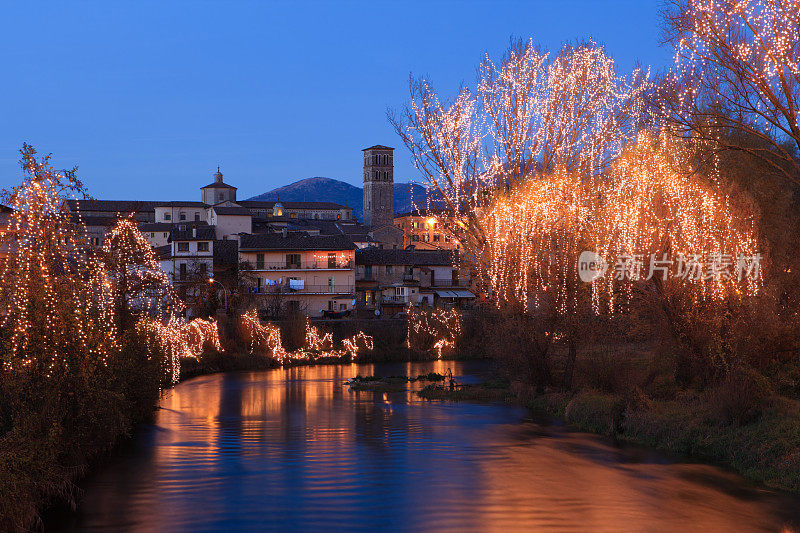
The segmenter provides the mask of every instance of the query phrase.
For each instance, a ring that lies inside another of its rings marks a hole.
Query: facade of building
[[[352,309],[354,304],[355,246],[351,240],[341,235],[310,235],[285,231],[281,233],[243,235],[239,242],[239,263],[247,265],[247,283],[251,292],[264,301],[279,299],[288,307],[302,310],[312,316],[318,315],[324,311],[346,311]]]
[[[173,224],[167,223],[153,222],[155,223],[145,223],[139,224],[139,228],[149,243],[154,248],[159,248],[165,246],[169,243],[169,239],[170,233],[173,228]]]
[[[367,311],[390,316],[409,306],[444,306],[461,305],[472,300],[476,297],[470,289],[471,280],[468,272],[458,267],[458,256],[454,252],[437,250],[391,249],[368,248],[356,251],[356,301],[359,308]]]
[[[171,230],[168,245],[159,249],[161,266],[169,276],[174,285],[180,289],[181,285],[187,285],[206,280],[213,275],[214,267],[213,261],[214,253],[215,227],[205,224],[185,223],[178,225]]]
[[[209,208],[209,224],[216,228],[216,238],[219,240],[237,239],[240,234],[248,234],[252,233],[252,216],[249,210],[244,207],[236,205],[216,205]]]
[[[394,216],[394,225],[403,232],[403,248],[413,247],[420,250],[460,250],[460,244],[447,229],[450,218],[439,213],[435,213],[429,210],[421,209]]]
[[[369,227],[376,227],[393,224],[394,202],[393,159],[393,148],[380,145],[375,145],[363,150],[363,202],[364,224]]]

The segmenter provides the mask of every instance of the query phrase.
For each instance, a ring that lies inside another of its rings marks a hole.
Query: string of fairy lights
[[[443,308],[421,309],[409,306],[407,313],[407,326],[406,347],[416,350],[435,353],[438,359],[442,358],[444,354],[452,352],[461,336],[462,330],[462,315],[460,310]]]
[[[688,0],[676,14],[679,33],[676,45],[674,78],[686,82],[681,85],[680,97],[686,111],[690,110],[702,89],[710,87],[720,96],[728,91],[741,92],[752,89],[757,95],[753,100],[751,117],[765,127],[776,127],[778,131],[798,130],[796,87],[800,81],[800,55],[798,48],[800,29],[800,0]],[[722,65],[734,66],[737,77],[729,77]],[[781,112],[772,113],[768,110],[776,105]]]
[[[374,349],[373,338],[360,331],[352,337],[343,339],[341,349],[335,349],[332,332],[322,333],[306,319],[305,324],[305,334],[303,346],[293,351],[288,350],[283,346],[280,327],[270,323],[262,323],[255,309],[251,309],[240,317],[240,326],[245,338],[249,340],[249,349],[251,354],[261,353],[267,355],[282,365],[304,361],[325,360],[333,359],[351,361],[362,351],[370,351]]]
[[[637,71],[620,77],[603,49],[591,43],[576,47],[566,47],[553,57],[528,43],[513,44],[498,65],[487,57],[481,62],[475,96],[466,88],[445,107],[426,80],[412,85],[412,100],[403,121],[395,120],[395,126],[438,199],[427,207],[461,245],[460,259],[474,271],[479,285],[495,304],[532,312],[549,308],[562,316],[574,313],[588,295],[593,312],[616,312],[630,299],[638,277],[603,276],[592,282],[590,292],[581,286],[577,270],[579,253],[592,249],[613,265],[623,257],[692,258],[704,272],[712,258],[758,257],[761,251],[754,208],[723,190],[718,157],[701,173],[695,163],[698,153],[709,148],[697,139],[669,137],[663,130],[642,130],[646,96],[653,87],[646,73]],[[760,269],[754,277],[706,276],[672,279],[669,284],[684,284],[696,302],[757,294],[763,282]],[[712,12],[721,3],[708,0]]]

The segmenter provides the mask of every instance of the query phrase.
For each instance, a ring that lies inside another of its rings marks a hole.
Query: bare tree
[[[795,184],[800,184],[800,126],[797,121],[800,114],[800,0],[668,0],[664,15],[666,40],[674,45],[677,69],[666,76],[658,103],[678,134],[691,136],[709,141],[719,150],[743,151],[762,160]]]

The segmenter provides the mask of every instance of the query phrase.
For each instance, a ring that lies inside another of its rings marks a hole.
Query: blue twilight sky
[[[4,3],[0,10],[0,189],[19,182],[18,149],[27,140],[41,152],[53,152],[56,168],[75,166],[93,196],[104,199],[199,200],[199,187],[210,182],[218,164],[242,199],[309,176],[325,176],[361,184],[361,149],[377,143],[397,147],[395,181],[418,179],[407,152],[386,121],[386,107],[399,108],[407,101],[408,75],[427,75],[442,93],[453,95],[460,82],[473,83],[476,65],[485,51],[497,59],[512,37],[530,38],[553,50],[566,41],[588,37],[604,44],[621,69],[630,70],[637,61],[658,68],[669,66],[671,51],[659,46],[659,0],[443,1],[391,2],[370,1],[288,2],[245,1],[29,2]]]

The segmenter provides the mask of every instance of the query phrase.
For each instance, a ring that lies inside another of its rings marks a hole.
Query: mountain
[[[278,199],[286,201],[329,201],[352,207],[354,216],[363,221],[363,189],[339,180],[323,177],[311,177],[283,186],[253,197],[248,200],[258,200],[273,201]],[[424,207],[426,190],[423,186],[408,183],[394,183],[394,209],[397,214],[411,211],[415,202],[419,207]]]

